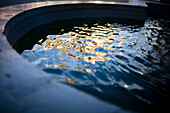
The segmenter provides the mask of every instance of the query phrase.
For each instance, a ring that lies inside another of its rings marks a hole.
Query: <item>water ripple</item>
[[[165,105],[164,103],[169,101],[170,97],[168,87],[170,84],[169,67],[170,56],[169,33],[170,29],[166,26],[170,24],[168,20],[161,21],[163,20],[146,19],[144,26],[126,25],[115,23],[107,23],[103,25],[99,23],[95,23],[92,25],[84,24],[81,26],[74,26],[71,30],[60,35],[48,35],[46,40],[39,40],[37,44],[35,44],[32,50],[25,50],[21,55],[42,70],[50,74],[52,78],[69,84],[82,90],[92,94],[100,98],[120,106],[120,107],[134,111],[141,112],[145,112],[149,109],[156,110]]]

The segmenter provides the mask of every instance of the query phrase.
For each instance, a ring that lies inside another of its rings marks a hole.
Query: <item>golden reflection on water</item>
[[[79,83],[67,77],[64,79],[68,82],[73,83]]]
[[[106,26],[102,26],[97,23],[93,24],[93,27],[90,27],[89,28],[87,24],[83,24],[83,27],[74,26],[72,30],[73,31],[67,32],[69,33],[64,33],[61,35],[48,35],[46,40],[42,43],[42,40],[39,41],[40,44],[35,44],[38,46],[44,46],[45,51],[46,50],[54,48],[61,51],[65,52],[67,55],[75,58],[81,60],[83,60],[90,63],[95,64],[96,61],[100,61],[111,60],[111,58],[109,56],[110,52],[105,52],[108,50],[114,51],[115,50],[115,46],[119,47],[119,50],[122,50],[121,46],[123,42],[123,39],[126,39],[122,36],[121,36],[116,45],[112,42],[117,41],[116,35],[120,35],[122,32],[117,29],[114,24],[110,24],[108,23],[104,25]],[[47,67],[63,67],[67,68],[68,66],[62,64],[58,64],[56,65],[47,65]],[[91,73],[91,70],[89,69],[83,69],[79,67],[74,68],[80,71],[85,71],[89,73]],[[75,53],[81,53],[80,55],[76,55],[76,54],[70,52],[70,49],[73,49]],[[60,60],[65,61],[66,61],[64,58],[58,57]],[[119,52],[115,54],[118,55],[122,55],[122,52]],[[61,32],[65,31],[63,30],[65,29],[61,29]],[[87,66],[87,64],[84,64],[84,66]],[[34,50],[35,50],[35,48],[31,49]],[[100,50],[95,50],[98,49]],[[86,54],[89,53],[88,55]]]
[[[64,61],[66,60],[60,57],[58,57],[60,60]]]

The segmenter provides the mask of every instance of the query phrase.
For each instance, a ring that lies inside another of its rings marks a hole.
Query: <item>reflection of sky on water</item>
[[[44,40],[41,40],[38,42],[42,44],[36,44],[33,48],[32,50],[39,51],[50,50],[54,48],[58,50],[62,51],[69,56],[76,58],[76,59],[85,61],[84,64],[89,63],[95,64],[96,61],[100,61],[111,60],[111,54],[122,55],[123,50],[121,45],[122,45],[124,40],[125,40],[124,44],[126,45],[128,37],[131,37],[132,35],[126,31],[122,31],[121,29],[121,25],[117,25],[116,23],[112,24],[106,24],[105,26],[101,26],[97,23],[93,25],[95,26],[89,28],[87,24],[84,24],[83,27],[79,27],[75,26],[70,32],[62,34],[63,35],[51,35],[47,36],[47,40],[42,43],[40,42]],[[83,69],[80,67],[76,67],[72,66],[72,63],[67,65],[63,65],[67,63],[63,62],[64,64],[60,65],[56,64],[46,64],[47,67],[61,67],[74,68],[83,71],[91,72],[91,69],[85,68],[87,69]],[[61,61],[69,61],[69,57],[67,60],[65,57],[66,55],[62,56],[60,56],[59,60],[64,59]],[[64,29],[60,30],[64,32]]]
[[[141,28],[134,26],[124,26],[120,24],[115,23],[111,24],[108,23],[102,26],[97,23],[93,24],[93,28],[84,23],[82,27],[75,26],[70,32],[59,35],[48,35],[45,41],[39,39],[38,44],[35,44],[31,52],[29,49],[22,53],[23,56],[28,58],[31,62],[39,66],[44,68],[49,67],[60,67],[72,69],[76,69],[80,71],[85,71],[94,74],[95,70],[92,70],[91,66],[97,66],[99,61],[101,61],[105,63],[108,62],[108,65],[114,65],[120,63],[126,66],[130,69],[140,74],[150,71],[154,70],[153,66],[151,66],[152,62],[148,61],[148,55],[153,62],[158,62],[161,60],[157,53],[153,52],[151,56],[150,54],[153,50],[153,46],[155,42],[153,40],[157,40],[157,37],[152,37],[152,42],[145,37],[151,37],[152,31],[146,26],[151,26],[146,22],[145,26]],[[130,72],[125,68],[116,66],[117,71],[121,69],[127,72]],[[134,60],[134,56],[139,60],[144,62],[138,62],[138,60]],[[158,30],[162,28],[156,27]],[[61,32],[65,31],[61,28]],[[136,67],[135,69],[130,67]]]
[[[120,87],[131,92],[124,95],[131,95],[130,100],[126,100],[126,102],[131,104],[131,100],[136,99],[134,103],[139,102],[151,105],[157,104],[157,100],[154,100],[158,97],[163,93],[165,97],[168,97],[167,90],[164,84],[169,84],[169,68],[169,57],[168,59],[169,51],[169,43],[167,43],[167,34],[162,32],[168,28],[162,28],[157,20],[151,20],[147,19],[143,27],[117,24],[118,23],[107,23],[104,25],[99,25],[99,23],[94,23],[93,26],[88,26],[88,23],[81,26],[74,26],[70,31],[66,33],[62,33],[65,29],[61,29],[61,35],[48,35],[46,40],[41,40],[36,44],[34,46],[32,50],[25,50],[22,54],[22,56],[48,73],[52,74],[52,78],[54,78],[60,81],[65,81],[70,83],[81,89],[84,87],[89,87],[84,89],[85,91],[93,93],[86,89],[92,89],[99,93],[99,95],[106,95],[102,98],[114,102],[117,98],[116,94],[111,95],[111,98],[107,97],[112,91],[119,89],[118,92],[121,92]],[[153,98],[149,98],[146,94],[153,95]],[[119,96],[117,101],[121,100]],[[141,90],[143,93],[139,94]],[[158,93],[153,93],[156,91]],[[140,108],[137,104],[136,106]],[[113,98],[114,100],[110,99]]]

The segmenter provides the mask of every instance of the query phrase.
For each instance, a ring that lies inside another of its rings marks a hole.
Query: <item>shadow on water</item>
[[[138,23],[133,24],[128,21],[119,21],[112,19],[96,19],[86,19],[69,21],[65,21],[65,24],[60,24],[63,22],[59,22],[44,25],[29,32],[22,37],[14,44],[14,48],[26,59],[37,66],[40,69],[48,73],[51,78],[65,83],[96,96],[97,97],[104,100],[119,106],[121,108],[136,112],[152,112],[165,111],[169,108],[167,106],[170,102],[169,88],[170,82],[169,68],[170,54],[169,50],[170,48],[169,42],[170,28],[169,30],[170,21],[163,19],[156,19],[148,18],[143,25]],[[123,24],[128,23],[130,24]]]

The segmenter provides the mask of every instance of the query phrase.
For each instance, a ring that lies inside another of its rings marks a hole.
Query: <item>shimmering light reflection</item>
[[[65,80],[70,83],[77,83],[77,82],[67,77],[66,76]]]
[[[98,25],[98,23],[95,23],[94,26],[89,28],[87,24],[83,24],[83,27],[79,27],[75,26],[70,32],[62,34],[63,35],[48,35],[46,41],[42,43],[42,39],[38,41],[41,44],[36,44],[33,48],[32,50],[35,50],[41,46],[45,47],[44,48],[44,50],[48,50],[54,48],[58,50],[62,51],[69,56],[73,57],[80,60],[84,60],[85,62],[89,62],[93,64],[95,64],[96,61],[100,61],[111,60],[109,54],[114,51],[117,46],[121,52],[118,51],[118,52],[114,54],[121,55],[122,55],[121,49],[122,51],[121,45],[123,42],[124,36],[122,36],[121,35],[122,31],[121,30],[120,32],[118,27],[121,25],[113,24],[108,24],[110,23],[105,24],[105,26]],[[69,67],[69,66],[62,65],[56,64],[54,65],[47,65],[47,67]],[[79,67],[74,68],[81,71],[86,71],[90,73],[92,71],[89,69],[82,69]],[[58,57],[60,60],[65,61],[64,57],[63,59],[64,56],[60,57]],[[120,38],[121,39],[119,39],[114,36],[121,36]],[[117,41],[118,42],[117,45],[113,45],[116,44],[113,42]],[[61,32],[65,31],[63,30],[65,29],[61,29]]]
[[[58,33],[58,35],[49,35],[44,39],[39,40],[33,47],[32,50],[25,50],[22,54],[23,57],[27,59],[41,69],[49,73],[52,78],[68,83],[80,89],[95,95],[98,97],[111,102],[124,108],[139,112],[148,112],[148,108],[154,110],[163,105],[162,103],[166,103],[170,97],[168,93],[169,89],[166,87],[170,84],[169,67],[170,56],[169,51],[169,28],[161,24],[162,20],[151,20],[149,19],[145,21],[144,26],[132,25],[124,25],[116,23],[99,24],[101,22],[90,24],[85,23],[81,25],[72,27],[68,30],[67,28],[61,28]],[[167,26],[170,21],[167,21]]]

